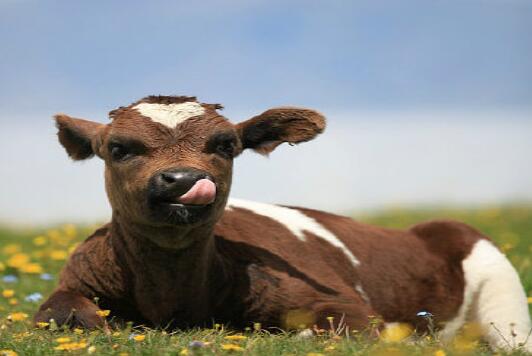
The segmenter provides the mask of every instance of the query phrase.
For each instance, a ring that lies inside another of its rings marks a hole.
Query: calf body
[[[41,307],[34,319],[90,327],[103,326],[103,319],[96,314],[97,308],[110,309],[114,319],[161,327],[168,326],[182,328],[211,325],[216,321],[239,329],[260,321],[264,327],[294,328],[292,315],[304,315],[306,323],[326,327],[328,316],[342,317],[351,328],[365,329],[371,316],[381,316],[385,323],[406,322],[424,330],[427,320],[417,317],[419,311],[430,311],[441,328],[443,337],[449,339],[468,320],[481,323],[487,338],[494,347],[506,347],[505,342],[491,326],[492,322],[511,339],[511,331],[523,343],[530,327],[525,294],[514,269],[488,239],[472,228],[458,222],[436,221],[417,225],[407,230],[392,230],[362,224],[348,218],[313,210],[228,199],[233,158],[246,148],[267,154],[282,142],[297,143],[311,139],[324,129],[324,117],[310,110],[290,108],[273,109],[238,125],[231,124],[217,113],[218,105],[199,104],[191,97],[150,97],[110,113],[114,121],[107,126],[58,115],[59,138],[72,158],[83,159],[95,154],[106,160],[106,185],[113,211],[112,221],[94,233],[73,253],[63,271],[57,289]],[[92,302],[97,296],[98,307]]]

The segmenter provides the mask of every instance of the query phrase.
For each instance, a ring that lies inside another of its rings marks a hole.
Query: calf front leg
[[[66,325],[70,327],[75,327],[94,328],[105,327],[105,319],[97,313],[100,309],[90,300],[77,292],[65,291],[56,291],[50,296],[46,302],[42,304],[34,318],[34,323],[45,322],[49,322],[52,318],[58,326]]]

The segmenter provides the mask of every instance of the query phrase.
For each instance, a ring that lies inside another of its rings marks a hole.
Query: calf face
[[[221,216],[228,197],[231,184],[233,159],[245,149],[250,148],[262,154],[268,154],[283,142],[296,143],[310,140],[323,131],[325,124],[324,117],[312,110],[293,108],[274,108],[237,125],[231,123],[217,112],[221,105],[198,103],[194,97],[149,96],[126,107],[120,107],[110,113],[111,122],[107,125],[62,115],[56,115],[59,140],[71,158],[81,160],[97,155],[105,161],[106,191],[115,215],[128,222],[145,226],[159,227],[164,226],[189,228],[205,224],[212,224]]]

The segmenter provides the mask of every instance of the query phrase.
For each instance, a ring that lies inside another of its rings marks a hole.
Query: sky
[[[532,199],[532,2],[523,0],[397,1],[134,1],[73,1],[0,0],[0,198],[0,222],[24,224],[103,220],[110,216],[103,187],[103,164],[95,160],[76,164],[69,161],[56,140],[51,115],[59,112],[107,123],[107,112],[150,94],[196,95],[202,102],[223,103],[225,116],[238,122],[274,106],[293,105],[317,109],[328,118],[328,130],[315,141],[296,147],[283,147],[266,159],[248,152],[236,161],[233,194],[241,198],[308,206],[343,212],[401,206],[498,204]]]

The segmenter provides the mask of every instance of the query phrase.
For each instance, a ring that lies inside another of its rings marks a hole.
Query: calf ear
[[[259,153],[266,155],[273,151],[277,146],[285,142],[295,144],[308,141],[313,139],[325,129],[325,117],[316,111],[300,108],[282,107],[280,108],[274,108],[237,125],[237,128],[244,148],[250,148]]]
[[[90,121],[81,119],[73,118],[63,114],[58,114],[54,116],[58,130],[58,138],[61,144],[65,149],[70,157],[75,160],[81,160],[93,157],[99,146],[100,137],[99,135],[100,131],[105,125]]]

